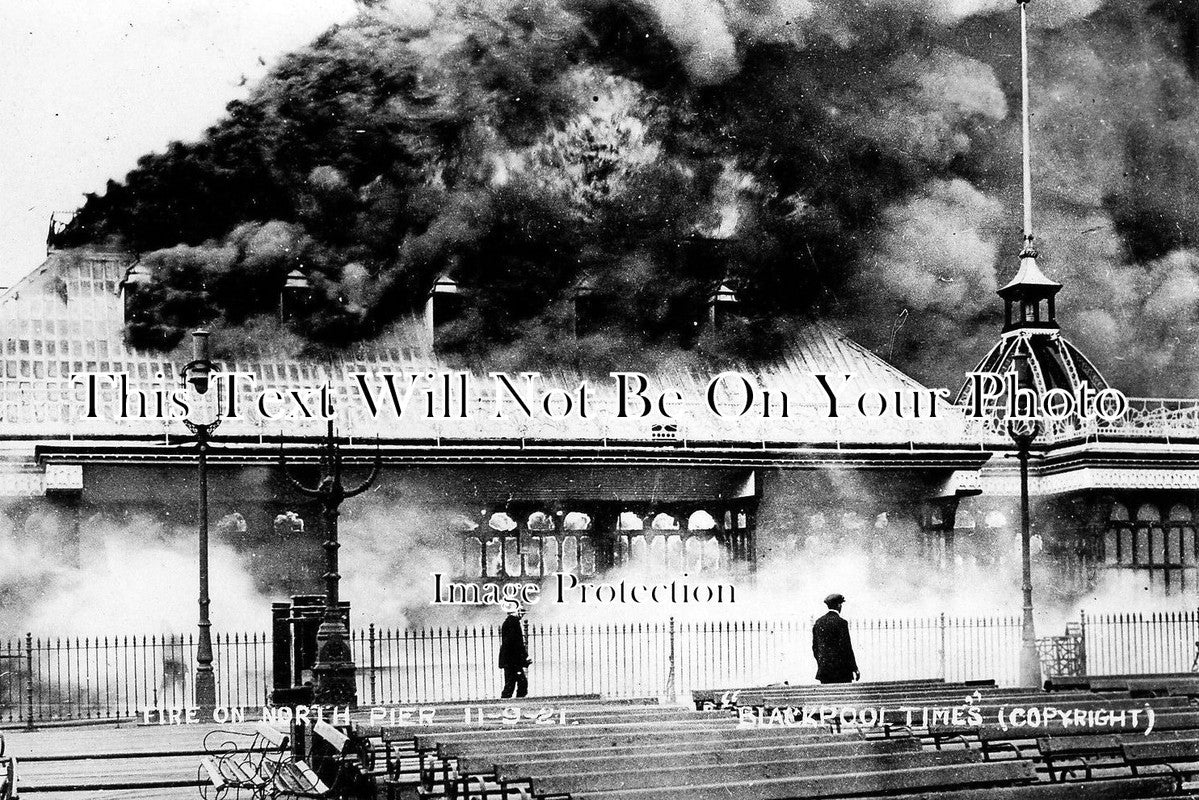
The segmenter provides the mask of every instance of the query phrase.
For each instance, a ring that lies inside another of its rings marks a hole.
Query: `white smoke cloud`
[[[462,569],[461,549],[455,549],[456,535],[446,533],[450,514],[402,503],[393,504],[370,503],[342,518],[338,536],[342,544],[340,570],[342,574],[341,595],[350,602],[356,625],[371,622],[390,628],[416,627],[431,623],[446,624],[458,610],[451,606],[433,606],[434,572],[456,578]]]
[[[0,533],[0,596],[5,597],[0,620],[9,631],[30,630],[36,635],[79,636],[130,634],[185,633],[194,630],[198,617],[198,565],[195,532],[139,517],[123,523],[95,517],[87,522],[86,546],[82,547],[76,564],[61,542],[36,536],[45,526],[27,524],[20,536],[7,526]],[[210,538],[210,612],[214,632],[262,632],[269,628],[269,600],[260,593],[243,557],[222,539],[215,525]]]

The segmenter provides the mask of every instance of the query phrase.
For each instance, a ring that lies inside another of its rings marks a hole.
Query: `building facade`
[[[780,554],[799,558],[850,546],[879,554],[912,553],[946,569],[1009,556],[1018,522],[1019,477],[1011,440],[1000,418],[970,418],[968,385],[952,404],[826,325],[814,323],[796,331],[786,354],[769,364],[723,365],[713,374],[661,369],[645,374],[646,398],[673,391],[670,413],[619,414],[613,376],[555,374],[504,385],[491,375],[460,373],[435,348],[439,302],[461,290],[446,279],[431,296],[425,319],[404,320],[375,342],[351,347],[334,360],[309,357],[268,341],[214,350],[225,371],[244,373],[249,397],[270,389],[273,414],[248,406],[214,431],[210,503],[215,524],[230,526],[251,559],[282,562],[274,588],[285,594],[315,587],[319,558],[319,515],[290,492],[278,466],[280,449],[316,470],[315,446],[329,430],[319,413],[323,385],[338,413],[333,425],[351,462],[366,466],[378,453],[386,469],[370,502],[405,509],[453,554],[459,577],[477,580],[529,579],[566,571],[589,577],[633,563],[703,574],[745,568]],[[180,369],[191,353],[152,354],[128,348],[123,335],[125,301],[142,277],[137,260],[120,253],[60,251],[0,297],[3,376],[0,380],[0,495],[18,534],[55,540],[67,558],[85,561],[94,520],[141,514],[189,525],[195,516],[196,446],[183,422],[156,413],[183,384]],[[1131,399],[1128,414],[1112,423],[1075,418],[1043,428],[1032,447],[1031,482],[1036,557],[1058,577],[1051,590],[1064,596],[1086,592],[1110,571],[1120,572],[1159,594],[1194,593],[1199,545],[1193,518],[1199,503],[1199,400]],[[1020,385],[1043,393],[1055,388],[1106,387],[1099,370],[1062,336],[1053,300],[1060,286],[1042,275],[1032,257],[1000,293],[1008,307],[1007,324],[979,370],[1017,374]],[[387,374],[412,391],[400,414],[389,404]],[[583,381],[596,387],[584,415],[575,404]],[[814,375],[838,380],[834,406]],[[893,404],[888,414],[861,413],[883,401]],[[364,386],[374,390],[379,409],[363,402]],[[714,295],[731,302],[735,293],[724,285]]]

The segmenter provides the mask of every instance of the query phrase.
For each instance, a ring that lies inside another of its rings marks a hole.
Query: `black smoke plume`
[[[421,305],[434,278],[448,272],[471,291],[472,307],[456,324],[453,339],[463,357],[541,366],[558,361],[596,368],[667,353],[770,355],[795,320],[811,314],[836,320],[853,335],[933,385],[954,385],[998,334],[995,288],[1013,273],[1019,240],[1018,16],[1009,0],[448,0],[437,4],[365,2],[359,16],[278,63],[268,77],[199,140],[144,157],[123,181],[88,199],[57,244],[115,243],[141,253],[156,277],[128,334],[138,346],[169,348],[197,321],[243,327],[277,311],[282,277],[295,268],[310,276],[315,292],[297,332],[315,345],[338,346],[371,336]],[[1177,0],[1036,0],[1031,4],[1036,231],[1046,271],[1066,284],[1059,306],[1067,330],[1118,386],[1146,393],[1199,392],[1194,324],[1199,312],[1199,105],[1195,5]],[[581,280],[603,288],[614,301],[602,327],[574,343],[569,300]],[[698,325],[705,296],[720,278],[735,286],[746,311],[745,320],[716,334]]]

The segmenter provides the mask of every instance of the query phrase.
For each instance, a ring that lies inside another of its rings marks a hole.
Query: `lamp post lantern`
[[[199,585],[199,613],[194,692],[194,705],[203,710],[213,709],[216,704],[216,691],[211,632],[209,583],[208,498],[207,458],[210,447],[210,437],[221,421],[219,398],[216,398],[216,411],[210,422],[196,422],[189,418],[184,418],[184,423],[195,437],[197,446]],[[209,359],[208,343],[209,331],[196,329],[193,333],[193,360],[183,367],[182,376],[201,397],[208,392],[211,375],[214,371],[214,365]]]
[[[338,519],[342,502],[364,492],[374,484],[381,471],[381,455],[377,449],[370,475],[355,487],[347,489],[342,482],[343,460],[331,420],[320,460],[322,475],[315,487],[309,487],[293,477],[288,471],[286,458],[280,445],[279,463],[285,478],[294,489],[304,495],[317,499],[321,506],[324,526],[325,582],[325,601],[322,620],[317,633],[317,657],[313,667],[314,695],[317,703],[333,706],[356,706],[355,666],[350,646],[350,635],[342,616],[339,596]]]

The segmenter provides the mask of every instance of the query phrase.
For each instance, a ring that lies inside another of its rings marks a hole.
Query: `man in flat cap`
[[[813,652],[818,668],[816,679],[824,684],[833,683],[847,683],[861,679],[852,646],[847,622],[841,617],[840,612],[845,600],[844,596],[838,593],[827,595],[824,601],[829,610],[825,615],[816,620],[813,629]]]

